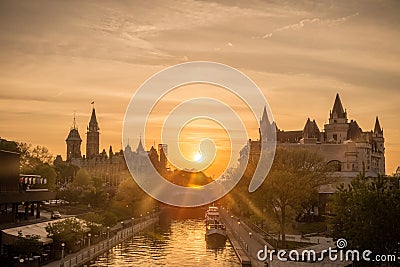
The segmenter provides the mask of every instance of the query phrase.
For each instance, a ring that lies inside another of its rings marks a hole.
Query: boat
[[[205,217],[206,227],[206,232],[205,237],[207,244],[208,247],[214,248],[221,247],[225,246],[227,236],[226,235],[226,228],[224,224],[222,223],[220,219],[218,207],[212,206],[206,211]]]
[[[210,206],[206,212],[205,215],[206,226],[207,225],[210,223],[214,223],[214,221],[220,221],[220,215],[218,207],[214,206]]]

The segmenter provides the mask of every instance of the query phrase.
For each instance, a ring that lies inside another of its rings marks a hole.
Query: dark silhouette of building
[[[0,151],[0,223],[14,222],[32,217],[40,218],[40,210],[41,202],[45,200],[55,199],[56,194],[46,189],[36,189],[37,185],[46,184],[46,181],[39,175],[24,175],[19,173],[20,161],[20,157],[19,153],[1,150]]]
[[[91,117],[89,124],[87,128],[87,133],[86,152],[86,156],[89,160],[95,157],[99,154],[99,144],[100,146],[99,139],[99,132],[100,128],[99,128],[96,116],[95,108],[93,106]]]
[[[69,161],[74,158],[81,158],[81,146],[82,140],[79,133],[76,123],[75,114],[74,117],[73,125],[71,128],[66,140],[67,150],[66,158],[68,162]]]

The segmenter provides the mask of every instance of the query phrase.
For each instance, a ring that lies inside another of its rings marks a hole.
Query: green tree
[[[352,181],[350,186],[346,189],[342,184],[334,194],[332,200],[332,204],[335,214],[331,222],[334,238],[345,238],[348,242],[349,247],[355,249],[364,250],[368,249],[375,254],[394,254],[398,251],[400,240],[400,232],[398,228],[398,224],[400,217],[400,193],[398,179],[385,177],[371,178],[365,178],[364,175],[360,175]]]
[[[76,187],[72,185],[67,185],[69,186],[60,189],[57,194],[58,194],[58,198],[65,200],[72,204],[73,203],[79,202],[83,193],[84,189],[81,187]]]
[[[101,231],[102,227],[103,229],[104,217],[94,212],[90,212],[82,216],[82,219],[86,221],[86,224],[90,229],[91,234],[97,234]]]
[[[51,165],[53,162],[53,157],[49,150],[46,147],[40,146],[33,147],[31,144],[23,143],[18,143],[18,151],[20,154],[21,173],[33,174],[37,168],[44,164]]]
[[[285,241],[287,224],[293,221],[296,215],[303,210],[302,204],[311,200],[320,186],[331,182],[326,175],[326,163],[320,155],[314,151],[306,149],[291,149],[279,148],[276,152],[272,168],[266,180],[260,189],[259,195],[265,200],[266,208],[270,210],[273,214],[280,227],[280,232],[282,236],[282,241]]]
[[[54,243],[58,248],[61,243],[65,243],[67,249],[72,250],[77,241],[82,237],[85,232],[85,224],[73,217],[53,223],[49,223],[49,225],[45,228],[48,234],[48,237],[52,238]]]
[[[35,173],[41,175],[41,177],[46,178],[47,182],[48,183],[44,186],[50,190],[54,190],[56,186],[56,180],[57,174],[53,166],[48,165],[50,164],[45,163],[45,164],[37,166],[35,170]]]
[[[94,183],[93,182],[90,175],[87,171],[86,169],[82,168],[78,170],[74,179],[73,184],[75,186],[90,186]]]
[[[234,209],[248,212],[243,216],[254,218],[251,212],[262,218],[266,218],[269,220],[268,224],[272,227],[278,226],[283,242],[286,238],[287,226],[294,221],[298,214],[305,212],[314,201],[318,188],[322,185],[332,181],[326,177],[326,163],[320,155],[316,152],[311,150],[299,148],[277,148],[273,164],[269,173],[264,182],[256,192],[249,194],[247,190],[250,181],[257,166],[254,162],[247,164],[243,179],[239,183],[227,200]]]

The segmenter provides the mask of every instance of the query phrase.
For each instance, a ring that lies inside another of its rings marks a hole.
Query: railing
[[[158,217],[152,217],[147,220],[126,228],[122,230],[117,232],[114,236],[107,239],[95,245],[93,245],[86,249],[79,252],[73,256],[67,257],[61,260],[60,267],[70,267],[79,266],[84,264],[104,253],[113,247],[127,239],[131,237],[136,233],[143,230],[157,221],[158,221]]]

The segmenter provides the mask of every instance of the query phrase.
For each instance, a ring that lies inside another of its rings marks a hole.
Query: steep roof
[[[362,135],[362,130],[359,126],[357,122],[352,120],[349,124],[349,127],[347,135],[347,139],[355,140],[359,139]]]
[[[377,115],[374,129],[374,134],[383,134],[383,130],[380,125],[379,120]]]
[[[96,131],[100,130],[98,124],[98,122],[96,116],[95,108],[93,106],[91,117],[89,124],[89,127],[88,127],[90,131]]]
[[[71,129],[66,140],[67,141],[82,141],[82,140],[79,133],[77,128],[71,128]]]
[[[145,150],[142,144],[142,141],[140,136],[140,140],[138,146],[136,150],[137,153],[141,152],[145,152]]]
[[[320,131],[314,119],[312,122],[309,117],[308,119],[303,130],[303,138],[317,138],[319,141],[320,137]]]
[[[347,116],[347,115],[343,107],[339,94],[337,93],[333,107],[331,114],[331,118],[346,118]]]

